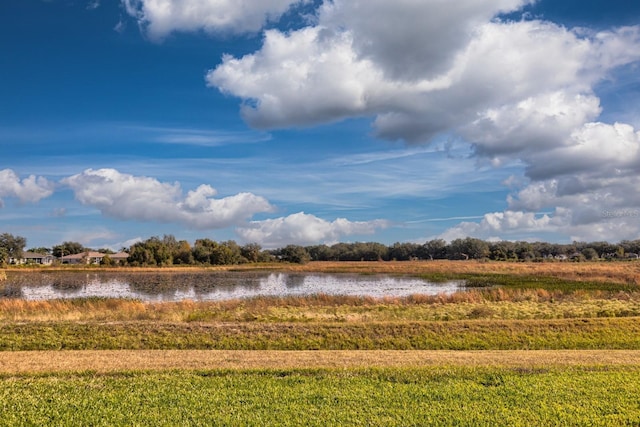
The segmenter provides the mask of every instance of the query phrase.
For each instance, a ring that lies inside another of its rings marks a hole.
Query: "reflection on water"
[[[465,284],[458,281],[442,283],[433,283],[414,278],[379,275],[365,276],[342,274],[303,274],[236,272],[124,273],[101,272],[97,273],[58,272],[42,273],[14,273],[8,273],[7,280],[0,285],[0,298],[23,298],[29,300],[42,300],[66,298],[83,298],[96,297],[140,299],[144,301],[223,300],[264,296],[301,296],[315,294],[351,295],[381,297],[400,297],[415,294],[433,295],[443,293],[451,293],[461,290]]]

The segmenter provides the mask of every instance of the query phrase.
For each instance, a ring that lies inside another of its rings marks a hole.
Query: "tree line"
[[[129,254],[126,264],[132,266],[211,265],[226,265],[280,261],[296,263],[305,263],[311,261],[355,261],[458,260],[533,261],[566,260],[574,261],[636,259],[640,253],[640,240],[624,240],[618,243],[600,242],[574,242],[570,244],[560,244],[544,242],[508,241],[491,242],[473,238],[456,239],[448,243],[441,239],[430,240],[424,243],[396,243],[389,245],[373,242],[339,243],[331,245],[318,245],[308,246],[290,245],[274,250],[264,250],[257,242],[240,245],[232,240],[218,242],[207,238],[199,239],[192,244],[184,240],[177,240],[172,234],[161,237],[155,236],[121,249]],[[20,259],[26,245],[26,238],[5,233],[0,235],[0,264],[6,264],[11,259]],[[49,254],[59,258],[66,255],[78,254],[93,250],[77,242],[64,242],[51,248],[29,248],[30,252]],[[112,250],[104,248],[95,251],[113,255]],[[110,263],[109,257],[105,257],[105,263]]]

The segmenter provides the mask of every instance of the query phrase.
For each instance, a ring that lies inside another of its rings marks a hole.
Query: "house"
[[[107,254],[99,252],[91,251],[87,251],[77,254],[69,255],[61,257],[61,262],[64,264],[100,264],[105,256],[108,255],[111,260],[115,262],[123,262],[127,260],[129,254],[125,252],[121,252],[114,254]]]
[[[26,251],[23,253],[21,258],[10,258],[9,262],[12,264],[16,264],[21,265],[26,264],[30,264],[51,265],[56,258],[49,254],[44,254]]]
[[[64,257],[60,258],[63,264],[99,264],[105,254],[98,252],[91,251],[87,251],[81,253],[63,256]]]

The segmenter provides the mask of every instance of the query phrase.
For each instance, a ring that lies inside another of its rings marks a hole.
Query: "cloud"
[[[607,240],[614,241],[639,238],[640,234],[640,132],[629,125],[617,123],[612,125],[596,122],[590,122],[573,131],[560,145],[522,156],[527,166],[525,170],[526,182],[508,181],[515,186],[516,192],[508,197],[508,210],[502,213],[487,214],[480,223],[462,223],[446,231],[444,235],[449,237],[467,235],[483,238],[489,236],[507,237],[514,234],[531,233],[538,234],[554,232],[563,234],[573,240]],[[554,214],[540,218],[534,214],[542,210],[552,210]]]
[[[253,222],[247,227],[238,227],[237,232],[245,242],[257,242],[267,247],[281,247],[289,244],[308,245],[323,243],[331,243],[337,241],[344,236],[359,234],[373,234],[376,229],[385,228],[389,225],[387,221],[379,220],[360,222],[352,222],[342,217],[330,222],[312,215],[301,212],[284,217]]]
[[[137,19],[139,24],[152,39],[159,40],[174,32],[196,31],[203,30],[210,33],[232,33],[236,34],[259,31],[266,22],[276,21],[292,7],[298,4],[305,3],[306,0],[152,0],[122,0],[128,14]]]
[[[180,223],[195,229],[216,229],[243,223],[258,213],[270,212],[274,209],[265,198],[249,193],[242,193],[222,198],[214,198],[218,192],[209,185],[201,185],[194,190],[188,191],[185,197],[179,184],[162,182],[152,178],[125,174],[113,169],[87,169],[82,173],[63,179],[62,183],[68,186],[74,191],[76,199],[83,204],[97,207],[104,215],[123,220],[132,220]]]
[[[472,235],[485,238],[556,232],[570,237],[607,239],[639,237],[639,219],[619,212],[636,212],[640,204],[640,135],[630,124],[598,122],[604,108],[596,92],[600,84],[616,85],[609,79],[619,67],[631,66],[640,60],[640,25],[595,32],[584,28],[571,29],[543,20],[502,21],[499,15],[516,11],[531,2],[512,0],[463,1],[454,3],[437,0],[390,2],[382,1],[337,0],[320,5],[315,23],[294,32],[266,31],[262,49],[239,58],[225,56],[221,64],[207,74],[207,84],[242,100],[241,115],[252,126],[263,129],[311,125],[358,117],[372,117],[376,137],[426,145],[439,136],[452,137],[470,143],[478,160],[490,159],[492,166],[523,164],[523,178],[515,177],[507,182],[513,192],[508,198],[506,211],[486,214],[480,222],[464,222],[444,233],[448,236]],[[541,210],[554,212],[540,216]]]
[[[334,0],[323,4],[319,10],[319,23],[329,31],[338,32],[344,29],[351,34],[351,48],[358,58],[370,60],[379,66],[386,77],[396,80],[418,81],[427,78],[434,78],[446,73],[455,61],[457,52],[469,43],[477,26],[489,21],[499,13],[513,11],[533,1],[527,0],[459,0],[455,2],[440,0],[389,2],[388,0]]]
[[[0,170],[0,208],[3,204],[2,197],[15,197],[19,199],[21,203],[34,203],[40,200],[48,197],[53,194],[54,184],[43,177],[30,176],[21,180],[19,176],[11,169]]]
[[[600,112],[599,100],[593,95],[593,87],[614,68],[638,60],[640,56],[640,26],[596,33],[568,29],[545,21],[505,22],[491,19],[500,13],[515,10],[527,2],[519,1],[469,1],[452,3],[436,0],[396,3],[375,0],[370,2],[327,2],[319,10],[317,24],[287,33],[276,30],[265,31],[262,49],[239,58],[225,56],[222,63],[207,74],[207,84],[243,100],[241,112],[246,122],[257,128],[275,128],[316,124],[363,116],[374,117],[374,129],[380,138],[413,142],[428,142],[438,134],[457,133],[478,146],[478,152],[488,155],[517,151],[537,143],[562,139],[577,125],[596,118]],[[531,134],[542,123],[546,131]],[[452,23],[441,39],[445,23]]]

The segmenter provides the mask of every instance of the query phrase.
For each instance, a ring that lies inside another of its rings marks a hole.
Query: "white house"
[[[9,263],[12,264],[30,264],[51,265],[56,258],[49,254],[44,254],[26,251],[23,253],[21,258],[10,258]]]

